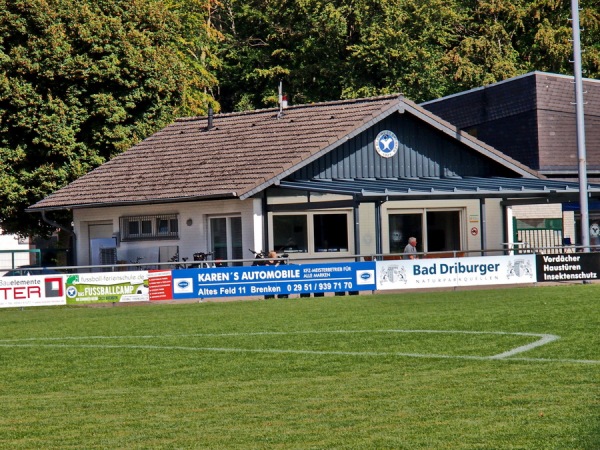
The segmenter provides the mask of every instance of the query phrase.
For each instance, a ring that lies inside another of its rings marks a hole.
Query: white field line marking
[[[319,355],[358,356],[393,356],[440,359],[485,360],[503,360],[533,362],[549,362],[591,364],[600,364],[600,360],[562,359],[513,357],[514,355],[528,351],[560,339],[559,335],[513,332],[458,331],[448,330],[325,330],[321,331],[258,332],[240,333],[210,333],[188,334],[157,335],[105,336],[77,336],[38,338],[6,339],[0,339],[0,347],[35,347],[68,348],[130,349],[198,351],[249,353],[296,354]],[[541,338],[532,343],[514,348],[500,354],[489,356],[453,355],[388,352],[373,352],[331,351],[280,349],[256,349],[209,347],[166,346],[154,345],[141,345],[45,344],[39,342],[44,341],[102,340],[127,339],[155,339],[175,337],[216,337],[249,336],[285,335],[302,334],[335,334],[367,333],[420,333],[494,335],[511,335],[537,337]]]
[[[492,359],[502,359],[514,356],[514,355],[525,352],[544,345],[557,340],[561,338],[555,335],[547,334],[540,335],[541,339],[535,342],[521,346],[499,354],[489,357]]]

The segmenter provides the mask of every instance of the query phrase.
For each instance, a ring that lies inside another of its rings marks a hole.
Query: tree
[[[338,0],[331,2],[316,0],[223,0],[215,10],[215,26],[223,33],[224,41],[220,47],[223,63],[217,71],[221,88],[219,97],[225,110],[275,106],[278,81],[282,80],[293,103],[308,102],[400,92],[417,103],[499,81],[535,70],[572,74],[572,51],[569,1],[565,0],[393,0]],[[600,15],[596,0],[580,0],[584,70],[587,77],[600,77]]]
[[[188,67],[181,104],[174,112],[179,116],[204,115],[210,106],[217,110],[221,107],[215,100],[217,83],[216,72],[222,64],[218,55],[219,50],[218,45],[223,39],[222,34],[214,27],[213,17],[220,4],[217,0],[168,0],[166,3],[169,8],[178,18],[181,24],[177,47],[179,59]]]
[[[350,46],[350,64],[353,69],[344,75],[344,97],[358,97],[398,92],[415,101],[420,101],[445,95],[450,90],[453,83],[451,69],[446,60],[446,55],[459,44],[464,33],[467,20],[466,13],[452,0],[425,0],[418,2],[410,0],[385,0],[368,5],[363,9],[366,13],[360,17],[357,42]]]
[[[189,70],[176,53],[180,26],[175,16],[156,0],[77,0],[0,0],[0,226],[4,231],[26,235],[47,232],[49,228],[39,217],[25,212],[27,207],[102,163],[163,126],[172,119],[174,109],[181,104]]]
[[[354,13],[352,0],[344,0],[337,2],[323,2],[319,0],[223,0],[216,16],[215,25],[225,37],[221,49],[222,66],[218,73],[220,84],[220,100],[224,110],[237,110],[276,105],[279,81],[284,81],[284,89],[292,103],[306,103],[328,99],[339,99],[342,95],[342,76],[348,69],[347,48],[352,39],[352,21]]]
[[[573,56],[571,17],[571,3],[567,0],[495,0],[475,1],[463,0],[463,5],[470,13],[464,38],[448,55],[446,59],[452,70],[456,90],[447,94],[499,81],[535,70],[564,74],[573,74],[573,67],[571,63]],[[579,2],[581,9],[581,25],[586,29],[582,34],[582,45],[585,50],[583,57],[583,64],[587,76],[594,78],[599,76],[600,34],[600,17],[596,0],[584,0]]]
[[[539,0],[529,5],[525,28],[530,31],[526,34],[527,38],[520,41],[517,48],[523,60],[530,62],[530,67],[536,70],[567,74],[573,74],[573,53],[571,13],[571,1]],[[600,78],[600,13],[597,0],[579,0],[582,55],[582,64],[585,78]]]

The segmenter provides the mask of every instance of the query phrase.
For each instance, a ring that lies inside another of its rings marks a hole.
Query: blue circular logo
[[[66,291],[66,295],[70,298],[74,298],[77,296],[78,292],[76,287],[74,286],[69,286]]]
[[[393,132],[388,130],[384,130],[379,133],[376,138],[374,143],[375,149],[379,155],[385,158],[389,158],[393,156],[397,153],[399,147],[399,143],[397,137]]]

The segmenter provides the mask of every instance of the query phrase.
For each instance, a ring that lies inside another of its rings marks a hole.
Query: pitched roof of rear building
[[[218,114],[214,116],[212,129],[207,128],[207,117],[181,118],[121,154],[30,207],[31,211],[59,209],[231,198],[246,198],[257,193],[318,158],[395,112],[407,112],[467,146],[515,172],[516,176],[535,178],[541,177],[537,172],[494,149],[399,95],[291,106],[279,117],[279,109],[267,109],[240,113]]]

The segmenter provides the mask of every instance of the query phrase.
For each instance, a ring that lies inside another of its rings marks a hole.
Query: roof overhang
[[[224,200],[238,198],[237,193],[233,192],[231,193],[210,195],[189,197],[166,198],[124,201],[114,202],[116,201],[60,205],[37,208],[31,207],[26,209],[26,212],[31,213],[46,211],[50,211],[69,210],[91,208],[97,208],[118,207],[140,205],[150,205],[172,203],[180,203],[219,200]]]
[[[350,196],[364,202],[372,201],[403,200],[451,199],[482,199],[489,198],[512,199],[521,198],[538,199],[542,198],[563,201],[577,199],[579,192],[579,187],[577,183],[544,179],[491,177],[492,178],[466,177],[450,178],[378,179],[324,179],[302,180],[281,180],[279,188],[297,190],[318,193],[326,193]],[[589,185],[588,190],[590,196],[600,197],[600,185]]]

